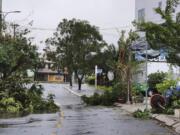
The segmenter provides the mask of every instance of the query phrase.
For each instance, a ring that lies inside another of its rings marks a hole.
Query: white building
[[[166,0],[135,0],[135,18],[136,22],[143,21],[148,22],[150,21],[158,24],[163,23],[163,21],[160,16],[160,15],[157,14],[154,9],[158,7],[160,7],[163,9],[165,9],[166,4]],[[158,71],[167,72],[172,72],[175,78],[179,77],[180,75],[180,67],[174,67],[176,66],[171,67],[171,65],[167,63],[167,62],[163,60],[161,62],[160,58],[158,58],[154,60],[148,60],[147,67],[147,75],[154,73]],[[147,79],[145,79],[146,75],[146,68],[145,64],[143,65],[142,65],[138,72],[139,72],[138,76],[135,77],[135,80],[138,82],[143,82]],[[175,12],[174,17],[175,19],[175,14],[178,12],[180,11],[180,7],[179,5],[176,9],[176,13]],[[140,35],[142,38],[146,35],[144,33],[140,33]]]
[[[150,21],[156,23],[162,23],[163,21],[159,15],[153,10],[158,7],[159,7],[163,9],[165,9],[166,5],[166,0],[135,0],[135,17],[136,21],[139,21],[144,20],[146,22]],[[176,13],[175,14],[178,12],[180,12],[180,7],[179,5],[176,9]],[[175,15],[174,16],[175,18]]]

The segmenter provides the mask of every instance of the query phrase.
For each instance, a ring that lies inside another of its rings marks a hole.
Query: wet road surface
[[[2,124],[0,130],[0,135],[177,135],[169,130],[169,129],[159,126],[158,122],[150,120],[144,120],[146,121],[136,119],[130,116],[124,111],[119,108],[112,108],[97,106],[99,107],[88,107],[84,106],[80,98],[70,93],[64,89],[65,84],[58,85],[56,84],[43,84],[45,88],[45,96],[49,93],[55,93],[56,97],[55,101],[61,105],[61,112],[54,114],[44,114],[38,115],[36,114],[21,118],[5,120],[0,119],[0,124]]]

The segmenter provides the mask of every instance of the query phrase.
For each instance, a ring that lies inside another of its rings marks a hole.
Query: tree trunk
[[[34,81],[38,81],[36,80],[37,78],[37,71],[39,70],[35,69],[34,74]]]
[[[34,81],[36,81],[36,72],[34,72]]]
[[[72,81],[72,74],[69,74],[70,87],[72,87],[73,86]]]
[[[78,77],[78,90],[81,90],[82,79],[79,79]]]

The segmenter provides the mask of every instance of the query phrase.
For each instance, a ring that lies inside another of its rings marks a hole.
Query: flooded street
[[[166,128],[161,127],[156,121],[148,120],[144,120],[146,121],[136,119],[130,116],[125,112],[119,108],[112,108],[97,106],[99,107],[88,107],[84,106],[80,98],[80,97],[74,95],[70,93],[64,89],[65,84],[43,84],[45,88],[45,95],[52,93],[56,95],[55,101],[61,106],[61,112],[54,114],[43,114],[37,115],[33,114],[26,117],[21,118],[4,120],[2,118],[0,121],[1,126],[0,129],[0,135],[176,135]]]

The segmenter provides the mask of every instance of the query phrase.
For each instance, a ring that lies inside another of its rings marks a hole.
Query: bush
[[[165,77],[168,75],[166,73],[160,72],[155,72],[157,73],[153,73],[148,76],[148,86],[151,88],[156,88],[156,84],[162,83],[165,79]]]
[[[180,99],[177,99],[173,101],[173,108],[180,108]]]
[[[89,105],[101,105],[101,96],[99,94],[95,93],[93,96],[89,97],[85,96],[85,95],[81,97],[83,101]]]
[[[172,108],[166,108],[165,111],[164,109],[162,113],[165,114],[170,115],[174,115],[174,109]]]
[[[112,98],[114,102],[118,101],[120,97],[123,101],[121,102],[126,102],[127,94],[127,92],[125,88],[126,88],[125,84],[120,83],[116,83],[113,87],[112,92]]]
[[[100,95],[96,93],[92,96],[91,97],[83,96],[82,95],[82,99],[86,104],[91,105],[99,105],[110,106],[114,104],[114,102],[118,101],[119,97],[124,98],[125,101],[125,95],[126,95],[123,89],[123,85],[121,84],[115,84],[117,85],[113,86],[112,91],[105,91],[104,94]]]
[[[98,90],[109,91],[109,92],[112,91],[112,87],[110,85],[109,87],[105,86],[97,86],[97,88]]]
[[[55,95],[51,94],[50,93],[47,97],[47,99],[43,99],[42,96],[43,92],[41,91],[43,91],[43,87],[40,85],[34,85],[36,84],[32,85],[32,86],[28,92],[29,97],[31,100],[31,104],[33,111],[33,112],[37,113],[46,112],[50,113],[48,112],[56,112],[60,109],[59,108],[54,102],[54,99]]]
[[[163,93],[172,86],[175,86],[176,85],[176,81],[174,80],[164,80],[164,81],[156,85],[157,89],[162,93]]]
[[[142,111],[142,110],[139,109],[137,110],[134,112],[133,111],[133,116],[136,118],[145,119],[149,119],[150,117],[150,112],[147,110]]]
[[[90,85],[95,85],[95,76],[89,76],[87,79],[87,83]]]
[[[0,112],[3,113],[20,113],[24,114],[32,113],[51,112],[55,112],[59,111],[59,107],[54,103],[54,95],[48,95],[47,99],[42,98],[43,92],[43,88],[42,86],[37,84],[33,84],[30,88],[31,89],[28,89],[22,85],[18,85],[13,87],[11,85],[8,87],[5,88],[10,90],[12,90],[11,91],[7,93],[1,92],[0,97]]]
[[[0,112],[3,113],[18,113],[22,108],[22,106],[20,102],[17,102],[13,99],[15,98],[3,98],[0,100],[0,104],[1,108],[0,106]]]

